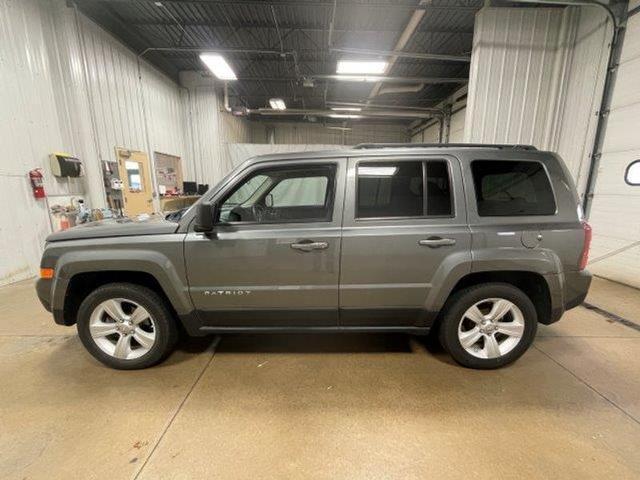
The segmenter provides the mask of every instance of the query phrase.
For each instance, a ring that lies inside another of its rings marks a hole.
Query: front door
[[[122,184],[124,203],[124,210],[126,215],[131,217],[145,213],[149,214],[153,213],[153,199],[152,195],[153,189],[151,176],[149,159],[146,153],[142,152],[116,148],[116,153],[118,161],[118,168],[120,177]]]
[[[467,224],[459,160],[451,157],[412,157],[350,159],[344,217],[340,288],[340,325],[392,327],[426,326],[430,315],[428,297],[430,292],[442,282],[450,266],[470,265],[470,232]]]
[[[298,164],[289,161],[255,165],[243,173],[213,200],[218,206],[219,218],[213,234],[205,235],[191,230],[186,236],[185,253],[190,293],[204,329],[254,327],[336,326],[338,309],[338,280],[345,165],[337,162],[317,161]]]

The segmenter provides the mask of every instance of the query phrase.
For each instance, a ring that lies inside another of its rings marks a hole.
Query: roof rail
[[[389,148],[471,148],[482,148],[501,149],[524,150],[537,150],[537,148],[531,145],[509,144],[491,144],[469,143],[362,143],[354,146],[353,149],[366,149]]]

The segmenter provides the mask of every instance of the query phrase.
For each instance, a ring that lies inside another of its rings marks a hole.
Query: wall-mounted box
[[[82,162],[79,159],[64,153],[51,153],[50,158],[51,170],[54,176],[61,177],[79,177],[84,175],[84,170]]]

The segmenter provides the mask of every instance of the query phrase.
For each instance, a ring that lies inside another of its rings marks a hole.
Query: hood
[[[112,219],[107,219],[99,221],[86,223],[66,230],[49,235],[46,239],[47,242],[52,242],[81,239],[147,235],[154,235],[175,233],[178,227],[177,223],[167,221],[161,217],[149,217],[151,218],[140,220],[136,220],[128,218]]]

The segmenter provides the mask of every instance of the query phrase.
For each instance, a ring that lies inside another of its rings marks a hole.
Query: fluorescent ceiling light
[[[387,61],[366,61],[344,60],[339,60],[337,66],[337,74],[354,74],[358,75],[367,74],[382,74],[386,71],[387,65]]]
[[[362,115],[346,114],[341,114],[335,113],[337,114],[331,114],[327,115],[331,118],[340,119],[355,119],[362,118]]]
[[[337,80],[345,81],[362,82],[376,82],[385,77],[381,76],[372,76],[350,75],[336,75],[334,78]]]
[[[222,55],[215,53],[200,53],[200,58],[210,71],[220,80],[238,80],[232,69]]]
[[[279,110],[284,110],[286,109],[286,105],[283,99],[277,98],[272,98],[268,101],[272,109]]]
[[[358,167],[358,176],[364,176],[389,177],[395,175],[398,169],[397,167]]]
[[[331,110],[336,111],[348,111],[359,112],[363,109],[360,107],[331,107]]]

